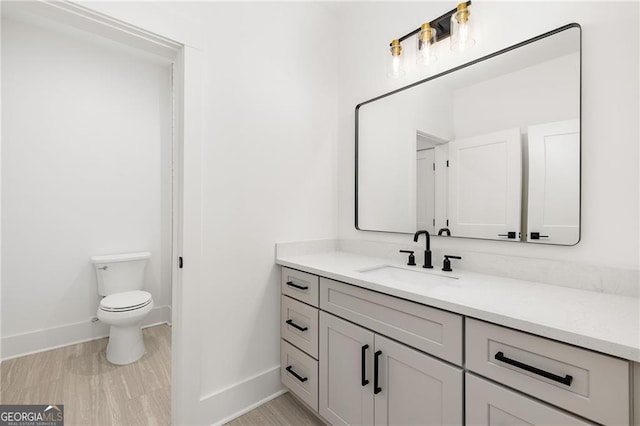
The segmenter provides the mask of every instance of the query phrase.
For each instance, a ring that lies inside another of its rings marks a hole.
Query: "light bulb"
[[[400,75],[401,71],[401,66],[400,57],[393,57],[392,60],[392,73],[395,77],[396,76]]]
[[[438,59],[434,53],[434,45],[436,41],[436,30],[431,27],[429,23],[426,23],[421,26],[421,29],[416,38],[416,63],[422,65],[427,65],[434,62]]]
[[[460,3],[457,7],[457,12],[452,15],[450,29],[451,27],[451,50],[464,50],[472,47],[475,43],[470,26],[469,21],[470,12],[466,3]]]
[[[389,61],[389,66],[387,74],[390,77],[395,78],[399,78],[405,74],[404,63],[402,53],[402,48],[398,39],[396,39],[391,42],[390,54],[391,52],[391,58]]]
[[[464,50],[465,48],[473,46],[475,43],[474,39],[470,37],[470,32],[468,23],[464,23],[459,26],[458,46],[460,50]]]

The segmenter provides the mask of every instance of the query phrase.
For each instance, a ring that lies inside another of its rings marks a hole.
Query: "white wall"
[[[563,247],[457,239],[435,238],[431,245],[454,253],[457,249],[518,256],[572,261],[624,268],[639,268],[639,192],[638,165],[639,65],[638,4],[633,2],[620,3],[608,2],[477,2],[470,8],[476,27],[476,46],[467,53],[450,53],[445,42],[440,44],[439,60],[431,72],[435,73],[522,41],[571,22],[581,23],[583,31],[582,115],[582,240],[577,246]],[[399,82],[387,79],[383,68],[388,41],[451,9],[452,4],[443,2],[400,3],[396,2],[370,3],[362,2],[345,5],[341,23],[340,40],[344,42],[341,48],[339,127],[339,237],[412,244],[410,235],[362,232],[354,230],[353,160],[354,106],[365,100],[426,77],[429,72],[409,72],[404,80]],[[610,26],[617,29],[615,37],[603,36],[602,29]]]
[[[52,25],[44,27],[6,19],[2,24],[2,230],[2,332],[4,357],[104,335],[109,331],[103,324],[92,324],[89,319],[96,315],[99,300],[95,275],[88,258],[93,255],[149,250],[153,254],[146,276],[146,288],[152,293],[157,310],[150,318],[168,320],[171,300],[170,229],[170,65],[159,60],[97,37]]]
[[[571,54],[476,84],[453,91],[453,118],[455,138],[460,139],[485,134],[510,128],[519,127],[523,134],[527,133],[527,127],[533,125],[580,118],[580,106],[579,75],[580,63],[578,54]],[[491,111],[491,114],[477,113],[480,108]]]
[[[323,6],[316,4],[209,3],[195,6],[206,25],[205,95],[204,114],[206,124],[204,154],[204,258],[208,261],[207,278],[202,287],[202,319],[207,338],[203,341],[203,361],[202,394],[210,394],[279,365],[279,269],[274,263],[274,242],[335,237],[337,231],[336,204],[337,72],[332,17]]]

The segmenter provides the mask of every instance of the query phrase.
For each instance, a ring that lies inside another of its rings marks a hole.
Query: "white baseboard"
[[[222,425],[257,407],[270,400],[287,392],[283,387],[280,380],[280,365],[260,373],[228,387],[203,397],[201,397],[201,406],[212,420],[212,425]]]
[[[223,425],[230,422],[235,419],[272,400],[288,392],[286,389],[282,389],[274,394],[270,395],[266,398],[255,403],[237,412],[226,418],[221,421],[215,423],[211,426],[216,426]]]
[[[109,326],[99,321],[93,322],[89,319],[85,321],[9,336],[5,336],[1,338],[2,361],[44,351],[105,337],[109,336]],[[171,322],[171,306],[157,306],[152,310],[143,322],[143,327]]]

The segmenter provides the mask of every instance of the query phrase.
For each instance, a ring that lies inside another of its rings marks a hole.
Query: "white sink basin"
[[[413,270],[387,265],[361,270],[359,272],[369,275],[372,277],[388,279],[415,284],[436,285],[440,284],[447,285],[453,284],[458,278],[453,276],[449,276],[439,273],[435,273],[423,268]]]

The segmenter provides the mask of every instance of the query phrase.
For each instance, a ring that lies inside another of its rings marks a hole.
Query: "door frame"
[[[189,424],[198,423],[198,418],[203,414],[199,404],[201,384],[197,369],[188,366],[200,366],[200,335],[197,325],[197,309],[185,309],[185,301],[197,299],[201,274],[201,245],[202,168],[201,161],[202,139],[202,83],[201,78],[202,52],[202,33],[193,23],[182,22],[175,16],[149,17],[147,5],[145,10],[137,9],[125,3],[89,3],[85,6],[68,1],[37,0],[30,2],[4,2],[2,8],[10,8],[12,13],[28,17],[45,18],[81,29],[164,57],[172,61],[172,83],[173,111],[171,147],[172,157],[171,199],[172,203],[172,271],[171,275],[172,297],[172,349],[171,418],[172,424]],[[184,258],[186,269],[178,268],[178,258]]]

